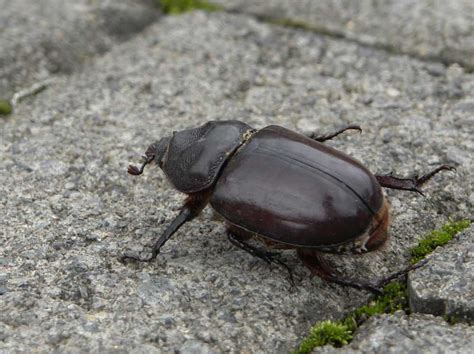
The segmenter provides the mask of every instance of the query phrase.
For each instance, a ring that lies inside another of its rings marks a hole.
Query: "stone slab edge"
[[[267,19],[308,28],[317,32],[350,39],[362,44],[373,46],[399,53],[403,53],[420,58],[442,62],[446,64],[457,63],[470,70],[474,70],[474,2],[462,0],[450,1],[434,1],[424,0],[415,2],[407,0],[387,2],[382,6],[378,3],[369,0],[357,1],[344,0],[342,1],[282,0],[262,1],[240,0],[213,0],[226,10],[250,14]]]

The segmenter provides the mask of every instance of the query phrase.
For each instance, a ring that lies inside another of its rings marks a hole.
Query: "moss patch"
[[[367,304],[360,307],[342,319],[335,321],[327,320],[316,323],[312,328],[308,337],[304,339],[298,348],[293,352],[297,354],[309,353],[316,347],[329,344],[338,347],[348,344],[352,339],[354,333],[358,327],[369,318],[375,315],[386,313],[394,313],[395,311],[402,310],[409,314],[408,295],[406,282],[394,281],[385,286],[382,294],[377,296]],[[419,244],[411,250],[412,258],[411,262],[416,263],[434,250],[436,247],[444,245],[457,234],[469,226],[471,222],[467,220],[446,223],[441,229],[432,231],[425,236]],[[450,317],[449,321],[454,321]]]
[[[156,0],[159,6],[165,14],[174,15],[180,14],[186,12],[198,9],[211,12],[221,10],[221,7],[213,3],[202,0]]]
[[[434,230],[429,233],[420,241],[418,245],[411,250],[411,255],[412,257],[411,262],[414,264],[418,262],[432,252],[439,246],[443,246],[449,242],[455,235],[468,227],[472,223],[468,220],[463,220],[459,221],[446,223],[442,228],[438,230]]]
[[[7,100],[0,99],[0,115],[7,115],[12,113],[13,108],[10,102]]]
[[[385,286],[382,294],[378,296],[369,303],[357,309],[342,319],[335,321],[324,321],[316,323],[312,328],[308,337],[304,339],[298,349],[293,352],[296,354],[309,353],[316,347],[329,344],[336,347],[340,347],[350,342],[357,327],[372,316],[384,313],[393,313],[398,310],[403,310],[408,311],[408,299],[406,285],[401,282],[396,281]]]
[[[388,313],[393,313],[398,310],[408,310],[408,306],[407,289],[405,284],[399,281],[396,281],[388,284],[384,287],[383,294],[377,296],[375,300],[355,310],[353,316],[357,323],[361,320],[377,314]]]
[[[336,347],[340,347],[348,343],[352,338],[353,330],[345,324],[338,321],[334,322],[329,320],[317,323],[311,330],[310,335],[303,342],[296,353],[309,353],[313,348],[325,345],[330,344]]]

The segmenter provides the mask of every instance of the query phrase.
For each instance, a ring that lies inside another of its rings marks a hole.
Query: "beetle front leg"
[[[376,179],[382,187],[401,190],[406,190],[416,192],[422,195],[424,195],[420,189],[421,186],[429,180],[435,175],[439,172],[445,170],[453,171],[457,170],[453,167],[448,165],[443,165],[420,177],[416,176],[409,178],[401,178],[395,177],[391,174],[385,175],[375,175]]]
[[[358,130],[361,134],[362,130],[359,125],[349,125],[333,133],[328,134],[319,136],[314,133],[314,132],[307,134],[308,137],[319,142],[323,142],[331,139],[335,137],[348,130]]]
[[[122,255],[121,260],[125,261],[132,260],[130,261],[148,262],[153,261],[159,253],[161,248],[182,225],[187,222],[198,216],[207,203],[208,199],[206,195],[202,194],[190,196],[189,197],[176,218],[171,223],[164,232],[155,242],[153,246],[149,257],[143,258],[126,252]]]

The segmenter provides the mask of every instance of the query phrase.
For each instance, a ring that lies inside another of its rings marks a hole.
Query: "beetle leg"
[[[382,187],[401,190],[406,190],[416,192],[422,195],[424,195],[420,189],[421,186],[433,177],[437,173],[444,170],[455,171],[454,167],[447,165],[443,165],[420,177],[416,176],[409,178],[402,178],[394,177],[391,173],[387,175],[375,175],[376,179]]]
[[[231,243],[235,246],[247,252],[253,256],[260,258],[269,264],[276,263],[285,268],[286,268],[289,274],[290,282],[293,287],[295,285],[293,276],[291,268],[285,263],[276,257],[276,254],[268,251],[262,250],[247,243],[243,241],[236,236],[232,233],[228,231],[228,238]]]
[[[128,253],[123,254],[121,258],[122,261],[130,260],[134,261],[147,262],[153,261],[159,253],[161,248],[182,225],[196,217],[200,213],[207,203],[208,199],[206,194],[201,194],[190,196],[189,197],[176,218],[171,223],[164,232],[155,242],[152,248],[151,255],[148,257],[144,258]]]
[[[407,275],[410,271],[417,269],[424,265],[428,262],[428,259],[424,259],[419,262],[415,264],[413,264],[398,272],[392,274],[384,278],[383,278],[376,282],[376,286],[381,289],[382,288],[393,280]]]
[[[373,284],[360,282],[356,280],[340,278],[340,277],[336,275],[334,271],[325,260],[320,257],[319,252],[314,250],[298,248],[297,253],[302,262],[308,268],[313,276],[315,275],[326,281],[334,283],[341,285],[355,288],[359,290],[366,290],[378,295],[382,293],[381,289],[379,287],[379,283]]]
[[[369,283],[357,282],[340,278],[334,276],[331,276],[327,277],[322,277],[324,280],[335,283],[340,285],[352,287],[359,290],[366,290],[371,292],[376,295],[380,295],[383,293],[382,289],[378,287],[378,283],[373,285]]]
[[[319,142],[323,142],[327,140],[329,140],[346,131],[347,130],[358,130],[361,134],[362,130],[359,125],[349,125],[333,133],[319,136],[317,136],[314,132],[307,134],[308,137]]]
[[[242,249],[253,256],[260,258],[269,264],[276,261],[275,254],[271,252],[265,251],[251,245],[243,241],[236,236],[232,233],[228,232],[228,238],[231,243],[235,246]]]

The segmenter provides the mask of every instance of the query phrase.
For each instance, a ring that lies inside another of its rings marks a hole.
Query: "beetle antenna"
[[[132,175],[141,175],[143,172],[146,165],[150,163],[154,159],[154,155],[150,155],[148,156],[143,156],[144,160],[144,161],[140,167],[140,168],[134,165],[129,165],[128,168],[127,172]]]

